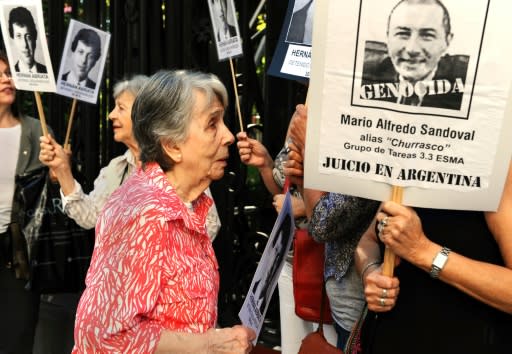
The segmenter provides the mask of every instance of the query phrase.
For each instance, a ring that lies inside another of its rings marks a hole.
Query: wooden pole
[[[77,99],[75,97],[72,102],[71,110],[70,115],[68,121],[68,123],[66,135],[64,143],[64,147],[65,149],[69,149],[69,143],[71,131],[72,126],[76,108]]]
[[[396,256],[387,246],[384,253],[383,272],[384,275],[392,277],[394,272],[395,260]],[[403,189],[402,187],[392,186],[392,193],[391,200],[397,203],[402,203]]]
[[[231,69],[232,79],[234,90],[236,103],[237,113],[239,118],[240,130],[242,133],[244,130],[244,126],[240,107],[239,98],[238,94],[236,78],[233,63],[232,58],[229,58],[230,67]]]
[[[40,94],[38,91],[34,91],[34,93],[38,110],[40,120],[43,134],[44,136],[48,136],[48,131],[45,118],[44,110]]]

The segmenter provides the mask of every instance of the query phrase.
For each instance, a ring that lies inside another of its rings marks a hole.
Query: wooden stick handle
[[[383,270],[383,274],[387,276],[393,276],[394,270],[395,260],[396,256],[390,249],[386,247],[384,255]],[[392,186],[392,195],[391,200],[397,203],[402,203],[403,188],[398,186]]]
[[[64,143],[64,147],[65,149],[69,149],[69,143],[71,131],[72,126],[76,108],[77,99],[75,97],[72,102],[71,110],[70,115],[68,121],[68,123],[66,135]]]
[[[240,106],[237,85],[234,68],[232,58],[229,58],[230,67],[231,69],[232,79],[234,90],[236,103],[237,113],[239,118],[240,130],[242,132],[244,131],[244,127]]]
[[[40,119],[42,130],[44,136],[48,136],[48,131],[45,117],[44,110],[40,94],[38,91],[34,91],[35,98],[38,110],[39,117]]]

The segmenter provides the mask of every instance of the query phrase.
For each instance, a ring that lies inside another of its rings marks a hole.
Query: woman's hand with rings
[[[398,278],[385,276],[381,274],[381,268],[372,269],[365,278],[365,285],[364,291],[369,310],[376,312],[385,312],[390,310],[395,306],[399,291],[399,282]]]
[[[382,233],[387,225],[388,224],[389,216],[387,215],[378,221],[377,226],[378,236],[381,240],[382,242]]]
[[[406,260],[413,264],[421,264],[425,262],[426,253],[425,251],[432,247],[432,242],[428,240],[423,231],[422,224],[416,212],[411,208],[392,201],[387,201],[382,204],[381,210],[377,215],[378,224],[377,225],[377,231],[379,239],[397,256]],[[432,262],[430,257],[429,262]]]

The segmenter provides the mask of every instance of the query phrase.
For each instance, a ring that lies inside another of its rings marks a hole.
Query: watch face
[[[430,274],[433,278],[437,278],[438,277],[440,272],[444,267],[448,258],[448,255],[450,251],[448,248],[443,248],[435,257],[433,261],[432,266],[430,273]]]
[[[433,266],[438,266],[436,267],[442,268],[446,262],[448,257],[445,255],[441,253],[438,253],[434,259],[433,264]]]

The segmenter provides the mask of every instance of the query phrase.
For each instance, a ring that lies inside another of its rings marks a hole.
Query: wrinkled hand
[[[305,210],[304,201],[301,199],[297,197],[293,196],[291,196],[291,201],[293,213],[294,218],[303,217],[306,215]],[[273,196],[273,205],[277,212],[279,213],[281,210],[284,202],[285,196],[285,194],[277,194]]]
[[[46,136],[40,136],[40,150],[39,159],[42,163],[50,168],[52,172],[56,172],[62,170],[71,170],[71,165],[70,161],[71,157],[71,151],[63,148],[60,144],[57,143],[51,135]]]
[[[379,234],[380,240],[398,256],[408,261],[413,264],[417,264],[421,263],[422,255],[425,251],[429,249],[433,244],[426,236],[423,231],[421,221],[415,211],[411,208],[402,205],[392,201],[388,201],[383,203],[381,210],[377,215],[377,223],[387,216],[387,221],[386,225]]]
[[[382,275],[382,265],[371,269],[365,273],[365,278],[363,281],[365,297],[368,304],[368,309],[375,312],[386,312],[391,310],[395,306],[399,291],[399,278]]]
[[[237,135],[237,146],[242,163],[259,168],[266,167],[272,167],[272,159],[269,154],[267,150],[262,143],[257,140],[249,138],[246,132],[239,132]]]
[[[288,154],[288,158],[284,165],[284,174],[289,177],[291,183],[299,186],[303,186],[303,173],[304,175],[303,166],[303,156],[298,147],[294,142],[289,142],[287,146],[289,150]]]
[[[246,326],[237,325],[231,328],[215,329],[210,329],[208,332],[209,339],[208,340],[208,354],[249,354],[253,348],[252,341],[256,339],[256,335],[254,331]]]
[[[296,109],[290,121],[287,134],[287,141],[292,141],[296,146],[298,152],[304,157],[305,145],[306,134],[307,118],[307,109],[305,105],[300,104],[296,106]]]

